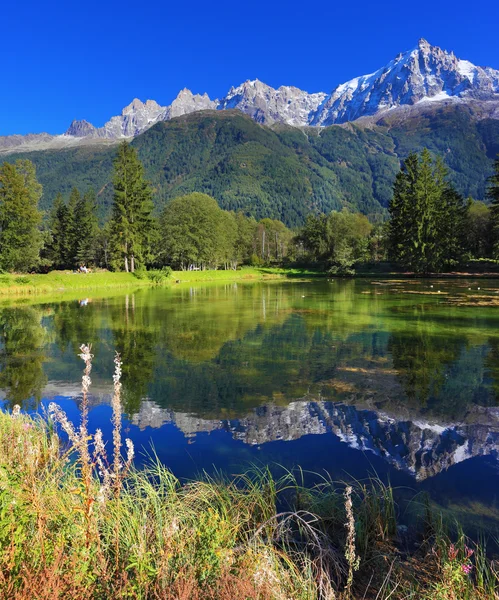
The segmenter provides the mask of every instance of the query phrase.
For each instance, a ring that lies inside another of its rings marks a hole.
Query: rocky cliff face
[[[295,126],[304,126],[309,124],[311,114],[315,113],[328,94],[323,93],[310,94],[295,87],[282,86],[276,90],[258,80],[245,82],[237,87],[232,87],[227,95],[218,106],[218,110],[231,109],[237,109],[250,116],[256,121],[262,124],[269,124],[280,122]]]
[[[413,105],[420,102],[438,102],[471,99],[493,99],[499,92],[499,71],[488,68],[477,67],[468,61],[458,59],[453,53],[448,53],[430,44],[422,38],[415,49],[399,55],[387,65],[374,73],[355,78],[337,87],[330,95],[311,120],[312,125],[327,125],[352,121],[364,116],[373,115],[402,105]]]
[[[71,124],[67,131],[65,135],[69,136],[78,137],[98,137],[98,130],[92,124],[85,120],[74,120]]]
[[[165,108],[161,120],[166,120],[194,112],[203,110],[216,109],[218,105],[218,100],[211,100],[206,93],[202,95],[194,94],[189,89],[183,88],[171,105]]]
[[[97,128],[86,121],[74,121],[63,136],[49,136],[45,143],[59,137],[58,144],[71,144],[73,140],[116,140],[134,137],[158,122],[201,110],[216,109],[220,110],[237,109],[249,115],[260,124],[284,123],[293,126],[325,126],[353,121],[360,118],[384,114],[395,109],[419,106],[427,111],[429,105],[454,102],[474,103],[474,113],[480,118],[477,104],[494,103],[483,112],[487,115],[499,105],[499,71],[488,67],[478,67],[421,39],[415,49],[400,54],[385,66],[374,73],[357,77],[338,86],[329,94],[323,92],[309,93],[292,86],[282,86],[276,89],[258,80],[247,81],[236,87],[232,87],[226,96],[220,100],[211,100],[208,95],[193,94],[188,88],[181,91],[170,106],[162,106],[150,99],[145,102],[136,99],[124,109],[120,115],[112,117],[103,127]],[[11,136],[0,139],[0,151],[14,151],[17,147],[40,149],[40,140],[30,140],[28,136]]]
[[[399,419],[372,410],[358,409],[354,406],[330,402],[302,400],[290,403],[287,407],[265,406],[258,408],[243,418],[235,420],[206,420],[190,414],[169,411],[159,407],[153,402],[144,400],[138,413],[132,418],[132,422],[140,427],[159,427],[168,422],[173,422],[187,437],[193,437],[199,433],[225,429],[235,438],[252,445],[259,445],[277,440],[291,441],[306,435],[332,433],[354,449],[371,452],[381,457],[395,468],[405,471],[419,481],[435,475],[453,465],[475,456],[496,455],[499,450],[499,409],[487,409],[486,414],[475,415],[476,423],[449,424],[431,423],[420,420]]]

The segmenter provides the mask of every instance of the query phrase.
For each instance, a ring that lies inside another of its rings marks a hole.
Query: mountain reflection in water
[[[123,400],[131,434],[145,443],[148,437],[171,436],[172,425],[192,442],[209,432],[225,432],[233,441],[259,448],[277,441],[291,445],[302,438],[335,436],[355,451],[379,457],[389,468],[409,475],[414,480],[425,481],[474,457],[497,461],[499,433],[499,312],[498,299],[499,281],[483,282],[479,293],[475,282],[438,282],[443,294],[433,295],[428,281],[355,281],[225,284],[145,290],[112,296],[93,297],[83,304],[77,298],[37,300],[0,306],[0,384],[5,402],[35,408],[42,399],[78,397],[82,363],[77,357],[79,343],[92,343],[95,357],[92,378],[94,424],[101,427],[99,406],[107,403],[115,350],[120,352],[123,362]],[[205,444],[218,444],[221,440],[214,434]]]

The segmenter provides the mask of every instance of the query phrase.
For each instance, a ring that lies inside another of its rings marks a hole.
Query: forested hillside
[[[259,219],[265,217],[280,219],[291,227],[301,225],[309,212],[328,212],[344,207],[367,214],[373,222],[384,217],[400,162],[411,152],[425,147],[443,156],[450,173],[450,180],[461,194],[484,200],[487,177],[492,173],[492,159],[499,150],[499,120],[475,120],[466,107],[444,106],[431,112],[400,119],[395,112],[376,125],[359,123],[323,128],[296,128],[280,125],[271,128],[260,125],[238,111],[203,111],[156,124],[133,141],[154,191],[154,201],[161,206],[174,197],[195,191],[206,193],[216,198],[222,208],[229,210],[241,210]],[[74,186],[82,191],[94,187],[102,216],[108,212],[112,196],[111,173],[116,147],[87,145],[71,149],[10,155],[5,160],[28,158],[37,166],[37,176],[43,186],[42,209],[50,208],[58,191],[67,195]]]

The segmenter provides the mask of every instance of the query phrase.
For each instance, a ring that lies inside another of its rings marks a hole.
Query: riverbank
[[[308,268],[247,267],[236,270],[173,271],[169,276],[156,276],[157,272],[144,272],[136,274],[101,270],[85,274],[68,271],[52,271],[46,274],[0,274],[0,296],[5,298],[22,296],[47,295],[55,295],[98,290],[114,290],[185,284],[216,282],[287,280],[305,280],[325,278],[334,278],[324,272]],[[353,277],[346,278],[397,280],[424,279],[455,279],[472,280],[476,279],[499,278],[499,274],[492,272],[461,272],[434,274],[424,277],[411,273],[381,270],[375,268],[359,270]]]
[[[0,414],[0,597],[12,600],[111,600],[127,597],[143,600],[232,600],[239,597],[248,600],[351,600],[389,598],[396,600],[496,600],[497,574],[482,545],[473,544],[457,530],[452,543],[440,518],[421,500],[413,505],[420,508],[415,528],[397,526],[398,510],[392,490],[377,480],[345,487],[326,480],[314,488],[305,488],[289,473],[277,481],[266,469],[255,470],[230,480],[221,478],[183,483],[154,459],[146,470],[133,469],[133,448],[128,443],[119,457],[121,435],[119,419],[114,421],[114,456],[107,456],[99,434],[88,436],[84,415],[80,427],[75,429],[57,408],[52,408],[52,423],[17,412]],[[71,449],[57,436],[54,421],[69,435]],[[117,389],[112,403],[117,415],[120,410]]]
[[[32,274],[26,275],[0,274],[0,296],[25,296],[39,294],[61,294],[73,291],[147,287],[159,285],[174,285],[180,283],[188,283],[218,281],[226,281],[230,282],[243,280],[252,281],[293,278],[297,279],[323,276],[318,272],[305,269],[297,269],[245,267],[235,271],[230,270],[194,271],[173,271],[170,276],[161,280],[133,274],[121,272],[98,271],[85,274],[68,271],[53,271],[46,274]]]

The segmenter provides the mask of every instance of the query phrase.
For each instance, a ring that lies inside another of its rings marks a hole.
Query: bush
[[[148,277],[148,273],[145,267],[141,266],[135,270],[134,273],[133,273],[136,278],[140,280],[146,279]]]
[[[152,270],[147,272],[147,276],[153,283],[160,284],[164,283],[172,276],[172,271],[171,267],[167,266],[159,270]]]
[[[16,284],[21,285],[26,285],[30,283],[30,279],[28,277],[24,276],[19,276],[21,277],[16,277],[15,282]]]

